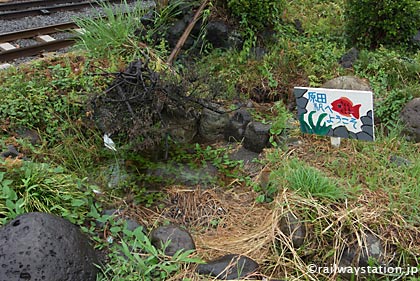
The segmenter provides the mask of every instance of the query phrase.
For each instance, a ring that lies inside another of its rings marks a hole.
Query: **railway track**
[[[33,56],[43,52],[55,51],[69,46],[74,43],[75,37],[71,37],[64,39],[56,39],[49,34],[52,34],[77,28],[77,25],[73,21],[60,24],[47,26],[38,28],[28,29],[20,31],[0,34],[0,63],[8,62],[18,58]],[[12,42],[21,39],[26,39],[29,38],[34,38],[39,43],[34,45],[23,47],[17,46]]]
[[[0,68],[5,64],[17,59],[39,55],[40,53],[56,51],[71,46],[75,41],[76,36],[69,33],[78,28],[75,22],[69,21],[61,23],[4,33],[0,34]],[[19,14],[18,18],[25,14],[29,21],[32,11],[53,7],[58,10],[61,9],[72,9],[75,7],[84,8],[85,4],[89,3],[89,7],[93,7],[93,1],[79,0],[72,0],[71,5],[68,0],[35,0],[37,1],[18,2],[0,3],[0,20],[6,20],[2,17],[7,13],[7,17]],[[121,0],[109,0],[105,2],[115,3],[121,3]],[[126,2],[135,2],[135,0],[126,0]],[[6,19],[13,22],[11,17]],[[99,5],[100,1],[95,3]],[[103,3],[106,0],[101,0]],[[56,6],[49,6],[54,4]],[[25,44],[20,43],[25,42]]]
[[[48,15],[55,12],[60,11],[64,11],[75,10],[97,6],[98,6],[106,2],[111,3],[121,2],[121,0],[97,0],[93,1],[87,0],[71,0],[73,1],[65,0],[34,0],[36,1],[16,2],[11,2],[0,4],[0,19],[5,20],[14,19],[31,16],[44,15]]]

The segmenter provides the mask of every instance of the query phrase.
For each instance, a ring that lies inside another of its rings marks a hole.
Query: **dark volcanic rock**
[[[206,27],[207,31],[206,39],[211,43],[214,48],[228,48],[229,46],[229,29],[227,25],[224,22],[220,21],[210,21],[207,25]]]
[[[404,132],[410,140],[414,140],[416,142],[420,142],[420,98],[415,98],[406,104],[403,109],[400,115],[400,118],[405,126],[405,128]]]
[[[233,116],[229,121],[225,129],[224,136],[225,136],[225,140],[230,141],[241,141],[244,136],[245,130],[248,123],[252,121],[252,117],[250,113],[245,109],[238,109]]]
[[[98,264],[98,258],[94,250],[90,245],[88,239],[81,233],[77,227],[66,220],[50,214],[42,213],[27,213],[16,218],[4,226],[0,228],[0,280],[5,281],[23,280],[74,281],[95,281],[98,270],[94,264]]]
[[[213,111],[209,109],[205,108],[202,113],[200,120],[199,128],[199,132],[202,138],[207,141],[214,141],[222,139],[224,135],[225,129],[229,121],[228,114],[224,113],[224,114]],[[221,112],[224,109],[220,108]]]
[[[290,238],[292,242],[294,248],[298,248],[303,245],[306,234],[306,227],[293,213],[287,212],[281,219],[279,223],[279,227],[283,234]]]
[[[169,256],[173,256],[178,250],[195,250],[195,245],[192,236],[185,230],[175,225],[168,225],[164,226],[161,226],[153,230],[150,235],[152,244],[156,247],[160,248],[166,243],[170,240],[169,244],[165,250],[165,254]]]
[[[17,130],[17,133],[19,138],[28,139],[31,143],[33,145],[37,145],[41,144],[41,139],[37,131],[32,129],[22,128],[21,128]]]
[[[233,254],[229,254],[212,261],[211,261],[206,264],[199,264],[196,270],[199,274],[212,276],[218,279],[228,280],[232,280],[248,276],[256,271],[259,267],[258,263],[251,259],[245,256]]]
[[[0,156],[3,158],[17,158],[19,155],[19,153],[14,146],[15,145],[8,145],[7,148],[7,150],[1,153]]]
[[[267,124],[263,124],[259,122],[250,122],[247,126],[245,132],[243,145],[247,149],[254,152],[259,153],[269,144],[269,140],[270,132],[271,125]]]
[[[369,259],[375,259],[379,264],[383,264],[385,255],[385,250],[383,246],[383,242],[376,236],[372,234],[367,234],[362,240],[363,245],[361,246],[354,244],[344,249],[339,265],[344,267],[351,266],[361,267],[365,267],[369,265]]]
[[[358,58],[359,54],[359,51],[355,48],[353,47],[345,54],[341,57],[339,61],[340,65],[344,68],[351,68]]]
[[[406,159],[405,158],[394,155],[393,154],[390,158],[390,162],[394,164],[399,167],[404,166],[410,166],[412,164],[410,160]]]

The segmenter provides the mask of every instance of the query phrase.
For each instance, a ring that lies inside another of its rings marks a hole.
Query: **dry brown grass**
[[[233,253],[245,255],[257,261],[261,266],[259,276],[270,278],[287,278],[287,280],[336,280],[336,275],[325,276],[309,274],[307,265],[311,263],[319,265],[339,264],[342,252],[347,246],[356,245],[363,251],[366,244],[366,234],[372,233],[383,241],[385,251],[384,262],[394,262],[400,250],[404,249],[407,255],[414,259],[420,255],[420,229],[405,222],[404,218],[396,212],[390,216],[383,204],[387,204],[386,200],[376,200],[386,197],[378,192],[364,192],[355,200],[336,203],[325,202],[312,198],[306,198],[286,189],[281,190],[274,202],[268,205],[255,203],[256,194],[252,191],[215,189],[201,190],[188,189],[178,186],[168,188],[170,206],[159,211],[153,211],[140,207],[130,208],[129,214],[150,227],[166,222],[176,223],[188,227],[194,238],[198,255],[205,260],[210,260],[229,253]],[[307,235],[304,245],[298,249],[293,248],[291,240],[280,231],[278,223],[283,215],[290,211],[306,223]],[[172,280],[178,280],[189,277],[193,280],[208,280],[193,273],[194,264],[186,267]]]

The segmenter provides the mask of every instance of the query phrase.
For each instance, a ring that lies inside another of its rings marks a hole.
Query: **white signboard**
[[[307,133],[335,137],[356,139],[370,141],[374,140],[373,96],[372,91],[362,91],[333,89],[317,88],[295,87],[294,92],[296,99],[299,119],[302,132]]]

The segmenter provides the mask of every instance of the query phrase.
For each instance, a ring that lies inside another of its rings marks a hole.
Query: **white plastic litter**
[[[114,141],[110,138],[108,134],[105,133],[103,137],[104,141],[104,143],[105,147],[111,150],[116,151],[118,150],[116,149]]]

